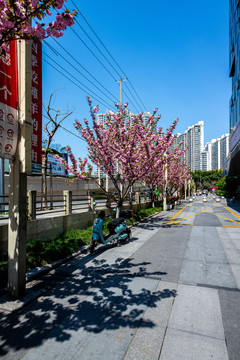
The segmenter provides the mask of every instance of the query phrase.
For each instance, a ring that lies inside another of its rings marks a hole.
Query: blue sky
[[[87,95],[91,96],[93,91],[102,99],[103,105],[97,100],[93,100],[93,104],[99,104],[101,113],[114,104],[114,98],[119,98],[119,87],[114,80],[126,74],[141,100],[141,103],[128,82],[128,86],[135,98],[134,100],[124,84],[124,90],[129,99],[123,93],[123,101],[129,101],[129,109],[136,114],[136,109],[151,111],[157,106],[162,117],[159,124],[165,129],[178,117],[179,121],[176,131],[182,133],[190,126],[200,121],[204,121],[205,131],[204,143],[229,132],[229,112],[228,107],[231,91],[231,80],[228,76],[228,1],[206,0],[199,2],[187,0],[182,1],[174,0],[168,2],[164,0],[148,1],[125,1],[117,2],[106,0],[102,2],[94,0],[90,2],[74,0],[79,9],[124,72],[122,73],[79,14],[77,20],[103,53],[119,74],[115,71],[98,51],[76,23],[73,29],[92,51],[96,57],[89,51],[71,29],[68,29],[63,37],[57,41],[69,54],[64,51],[53,39],[48,39],[47,43],[59,52],[58,56],[44,43],[43,50],[51,59],[43,55],[45,59],[56,67],[61,66],[71,74],[64,73],[75,82],[80,81],[91,89],[83,91],[43,61],[43,99],[48,102],[50,94],[57,89],[63,89],[56,92],[53,98],[53,108],[75,112],[62,125],[67,129],[77,134],[73,126],[74,119],[82,120],[89,117],[89,110],[86,100]],[[86,143],[60,128],[53,141],[62,145],[71,145],[75,156],[86,156]],[[112,94],[109,99],[91,84],[65,61],[61,54],[98,87],[106,93],[99,83]],[[74,8],[71,0],[66,4],[70,9]],[[98,82],[93,79],[82,67],[86,69]],[[97,61],[96,56],[107,69],[107,70]],[[78,64],[73,59],[77,60]]]

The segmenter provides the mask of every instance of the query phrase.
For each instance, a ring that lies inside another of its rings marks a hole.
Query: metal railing
[[[1,195],[0,198],[0,219],[6,219],[8,218],[9,208],[9,196],[7,195]]]
[[[88,194],[73,194],[72,197],[72,212],[76,212],[78,210],[89,210],[90,202],[90,196],[89,198]]]
[[[28,191],[27,207],[28,217],[29,220],[34,220],[38,217],[46,215],[53,215],[56,213],[68,214],[97,210],[107,207],[117,207],[117,197],[112,194],[98,193],[92,192],[84,194],[72,194],[71,191],[66,190],[61,194],[56,195],[51,194],[45,197],[41,195],[37,195],[36,191]],[[9,195],[0,196],[0,225],[2,220],[6,220],[9,216]],[[149,201],[149,197],[144,193],[138,192],[133,195],[131,203],[129,197],[126,202],[133,204]]]
[[[37,195],[36,198],[36,209],[37,213],[41,212],[43,210],[46,215],[46,211],[50,210],[54,210],[55,212],[63,209],[65,201],[66,201],[65,198],[64,194],[61,194],[57,195],[51,195],[44,197],[40,195]]]

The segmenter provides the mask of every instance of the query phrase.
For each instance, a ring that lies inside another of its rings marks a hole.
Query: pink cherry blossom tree
[[[156,135],[157,120],[161,117],[156,115],[157,109],[154,110],[153,114],[149,116],[147,122],[143,123],[142,112],[130,121],[126,110],[127,104],[120,108],[116,103],[117,111],[113,118],[109,116],[104,124],[97,124],[96,115],[98,107],[92,107],[91,99],[87,97],[90,107],[90,112],[93,124],[91,129],[88,119],[84,121],[84,127],[80,122],[76,120],[75,127],[86,141],[88,146],[89,158],[100,170],[107,175],[112,182],[117,192],[117,217],[118,217],[120,209],[131,188],[136,181],[142,179],[150,169],[149,156],[153,147],[153,141]],[[60,159],[68,171],[73,174],[73,179],[78,178],[83,179],[94,178],[92,174],[92,168],[87,163],[87,159],[79,159],[79,165],[69,147],[67,148],[72,165],[67,165],[65,161]],[[100,187],[102,186],[97,179],[94,179]],[[105,191],[104,187],[101,188]]]
[[[173,136],[173,132],[177,124],[178,120],[177,118],[163,137],[160,136],[161,130],[160,128],[153,138],[152,136],[152,143],[149,149],[148,160],[149,170],[146,174],[142,180],[149,190],[151,199],[152,207],[154,207],[155,191],[163,188],[163,172],[164,166],[169,167],[172,162],[176,159],[182,156],[186,149],[182,151],[179,148],[180,145],[174,149],[171,149],[176,136]],[[144,164],[141,165],[144,166]]]
[[[66,1],[66,0],[9,0],[0,0],[0,55],[9,51],[9,43],[16,38],[21,39],[26,39],[30,40],[43,39],[50,36],[59,37],[63,35],[63,31],[69,26],[74,25],[74,18],[77,14],[75,10],[71,13],[68,9],[61,12],[58,12],[54,20],[50,22],[45,20],[50,19],[52,9],[61,10]]]
[[[190,179],[191,178],[189,169],[185,163],[181,161],[180,156],[179,158],[175,158],[170,164],[168,168],[168,196],[172,196],[175,191],[180,188],[185,184],[185,181]]]

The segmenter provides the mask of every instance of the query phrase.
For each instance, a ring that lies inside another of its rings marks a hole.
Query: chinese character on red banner
[[[32,139],[32,163],[42,165],[42,44],[40,40],[32,44],[32,122],[33,126]]]
[[[0,158],[12,159],[16,151],[18,136],[18,107],[17,84],[17,58],[16,41],[12,41],[10,44],[10,49],[6,56],[1,55],[0,60]]]

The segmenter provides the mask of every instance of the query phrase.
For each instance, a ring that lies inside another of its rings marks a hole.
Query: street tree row
[[[127,103],[122,106],[115,104],[117,109],[114,115],[107,115],[104,123],[98,125],[96,117],[98,110],[97,106],[93,107],[91,99],[87,98],[89,104],[92,121],[92,127],[87,119],[82,124],[76,119],[75,127],[87,144],[88,154],[89,160],[95,165],[112,181],[117,193],[117,216],[125,200],[131,193],[131,189],[136,181],[140,181],[148,187],[151,195],[152,203],[154,199],[154,192],[157,190],[163,191],[166,171],[167,169],[167,182],[168,193],[171,194],[184,184],[190,177],[190,173],[186,165],[181,161],[181,157],[187,149],[180,149],[181,143],[177,147],[173,148],[174,137],[173,132],[178,122],[177,118],[172,124],[163,136],[162,128],[158,128],[158,123],[161,117],[156,115],[157,109],[145,119],[141,113],[130,119],[128,115],[127,107]],[[96,179],[93,173],[93,168],[87,158],[77,160],[71,150],[71,146],[66,147],[71,163],[69,164],[57,154],[56,157],[65,167],[72,176],[72,182],[76,179],[82,179],[84,180],[93,179],[104,192],[108,192],[103,183]]]

